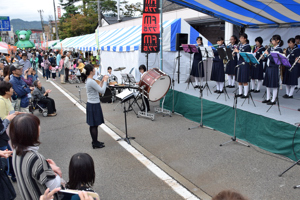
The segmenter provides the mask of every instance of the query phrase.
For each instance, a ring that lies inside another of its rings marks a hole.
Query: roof
[[[180,5],[212,16],[218,18],[236,25],[243,26],[251,27],[266,26],[277,26],[287,25],[291,26],[300,25],[299,21],[300,19],[300,0],[233,0],[167,0]]]

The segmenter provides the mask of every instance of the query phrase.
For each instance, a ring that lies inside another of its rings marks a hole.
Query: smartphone
[[[9,112],[9,116],[10,115],[16,112],[13,110]]]
[[[61,190],[57,192],[58,196],[58,199],[61,200],[80,200],[80,198],[78,194],[78,191],[76,190]],[[96,193],[92,192],[88,192],[86,193],[94,199],[92,200],[100,200],[99,195]]]

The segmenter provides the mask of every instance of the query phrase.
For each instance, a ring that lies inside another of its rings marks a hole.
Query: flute
[[[295,61],[292,66],[289,70],[289,71],[293,71],[292,70],[295,66],[299,60],[300,59],[300,55]]]
[[[241,42],[239,40],[239,42],[235,48],[233,50],[232,54],[234,57],[234,53],[237,53],[233,51],[236,49],[237,49],[237,48],[240,44]]]
[[[258,60],[259,63],[260,61],[263,57],[264,57],[265,53],[266,52],[262,53],[262,54]],[[268,48],[271,48],[271,45],[268,45],[266,49],[266,51],[270,49]]]

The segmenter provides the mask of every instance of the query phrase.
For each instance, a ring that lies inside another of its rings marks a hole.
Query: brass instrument
[[[299,60],[300,59],[300,55],[295,61],[292,66],[289,70],[289,71],[293,71],[292,70],[295,66]]]

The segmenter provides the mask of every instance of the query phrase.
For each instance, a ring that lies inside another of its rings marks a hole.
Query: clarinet
[[[292,67],[289,69],[290,73],[295,66],[299,60],[300,59],[300,55],[295,61],[292,66]]]

